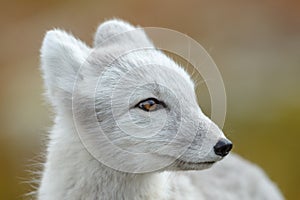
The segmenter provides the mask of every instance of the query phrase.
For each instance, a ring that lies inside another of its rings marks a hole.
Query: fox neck
[[[133,174],[121,172],[107,167],[92,157],[83,146],[78,137],[74,137],[74,131],[66,131],[56,123],[55,127],[50,135],[50,140],[48,150],[47,159],[38,194],[38,200],[63,199],[147,199],[167,199],[169,188],[167,173],[159,173]]]

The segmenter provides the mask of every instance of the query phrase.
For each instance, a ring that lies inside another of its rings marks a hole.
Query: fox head
[[[103,164],[120,171],[142,173],[163,170],[195,170],[207,168],[227,155],[231,149],[232,145],[219,128],[207,117],[203,113],[197,103],[193,82],[187,72],[161,51],[156,49],[143,30],[120,20],[111,20],[103,23],[99,26],[95,35],[93,48],[87,45],[73,36],[61,30],[53,30],[46,33],[41,50],[41,66],[45,83],[47,97],[54,107],[57,117],[56,123],[60,123],[60,127],[72,133],[57,139],[74,140],[74,145],[81,145]],[[79,138],[80,144],[77,143],[75,138]]]

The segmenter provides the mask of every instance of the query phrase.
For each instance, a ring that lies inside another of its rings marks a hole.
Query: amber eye
[[[141,109],[148,112],[157,110],[161,108],[163,106],[164,108],[164,103],[157,100],[158,99],[153,98],[149,98],[149,99],[144,100],[138,103],[136,106]]]

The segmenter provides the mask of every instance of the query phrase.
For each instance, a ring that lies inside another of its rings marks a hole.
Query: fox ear
[[[46,88],[46,93],[50,101],[55,107],[59,104],[61,100],[65,101],[66,99],[71,98],[71,94],[73,89],[73,85],[78,71],[80,67],[88,56],[91,49],[85,44],[82,41],[78,40],[71,35],[61,30],[56,29],[47,32],[44,38],[43,43],[41,49],[41,67]]]
[[[98,47],[96,46],[102,45],[106,42],[112,43],[116,42],[120,43],[121,42],[130,42],[134,44],[142,43],[143,44],[152,45],[151,41],[148,38],[144,31],[140,27],[136,27],[124,21],[117,19],[113,19],[104,22],[101,24],[99,26],[94,37],[94,47]],[[126,33],[127,34],[122,34],[122,33]]]

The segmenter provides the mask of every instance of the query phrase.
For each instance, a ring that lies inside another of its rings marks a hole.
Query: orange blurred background
[[[47,131],[51,125],[52,110],[43,101],[43,85],[39,69],[39,50],[45,31],[54,28],[63,28],[90,44],[97,25],[104,20],[114,17],[122,18],[136,25],[164,27],[176,30],[189,35],[203,45],[213,58],[221,71],[227,91],[228,109],[224,131],[235,144],[234,151],[260,165],[282,190],[287,199],[300,199],[299,183],[300,177],[300,164],[298,152],[300,136],[300,1],[290,0],[239,1],[235,0],[219,1],[215,0],[207,1],[193,0],[185,1],[163,0],[141,1],[137,0],[117,1],[110,0],[92,1],[27,0],[1,0],[0,25],[0,111],[0,200],[24,199],[24,194],[33,190],[27,182],[33,179],[33,173],[38,168],[37,161],[44,150]]]

